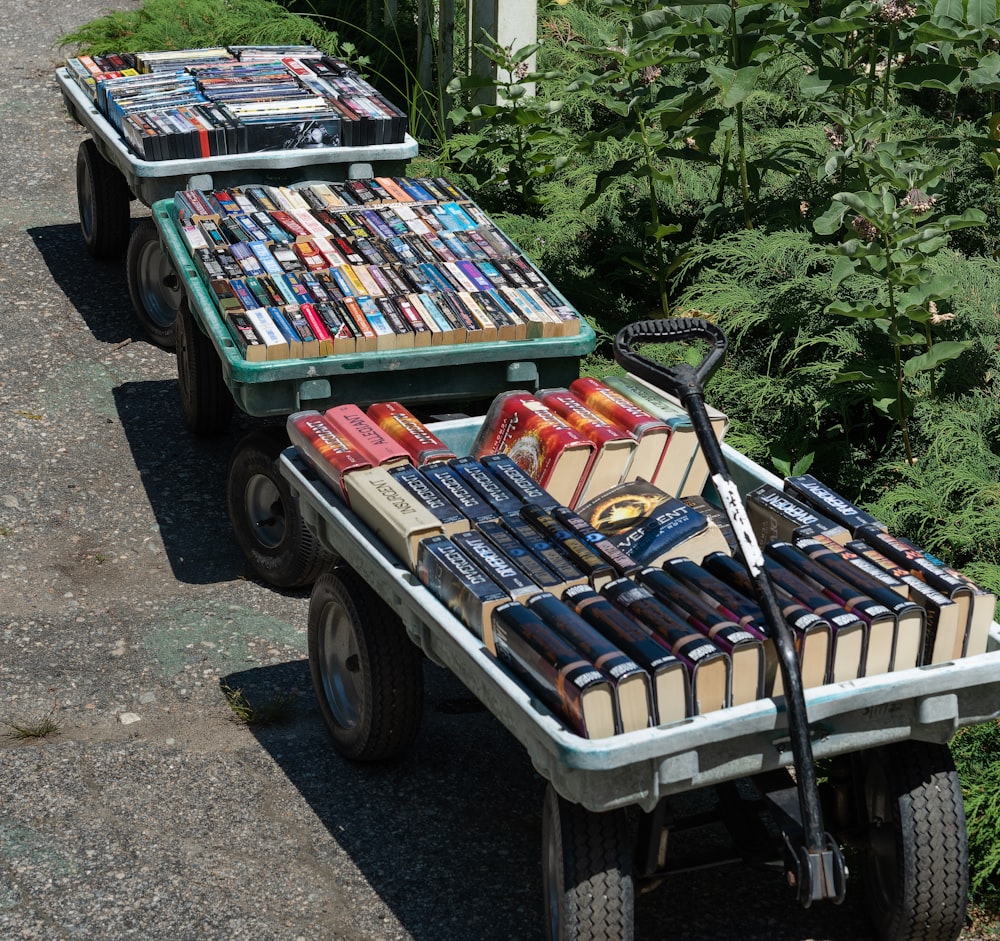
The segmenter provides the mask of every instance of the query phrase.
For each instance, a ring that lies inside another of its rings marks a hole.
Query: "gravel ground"
[[[0,300],[0,408],[4,414],[0,477],[0,809],[0,937],[7,939],[169,939],[506,941],[541,937],[540,819],[544,784],[514,740],[445,671],[427,666],[425,717],[416,747],[399,764],[386,768],[355,767],[335,757],[314,710],[305,657],[306,594],[279,592],[248,578],[224,514],[226,461],[248,420],[237,418],[228,434],[209,443],[189,436],[180,420],[174,357],[147,342],[133,323],[122,261],[97,262],[86,253],[78,228],[74,171],[76,150],[85,133],[66,116],[52,73],[63,59],[55,38],[107,10],[134,8],[131,0],[22,0],[0,6],[0,54],[7,80],[0,89]],[[671,879],[637,901],[639,940],[856,941],[869,938],[856,885],[843,906],[796,907],[776,872],[739,866]],[[228,687],[257,704],[282,702],[286,721],[253,729],[235,722],[224,693]],[[45,720],[56,728],[47,738],[17,739],[13,729],[36,727]]]

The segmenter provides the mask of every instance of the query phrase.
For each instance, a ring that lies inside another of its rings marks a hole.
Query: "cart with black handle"
[[[580,738],[534,697],[314,474],[292,447],[281,453],[280,467],[306,527],[327,551],[332,567],[314,582],[309,609],[309,661],[320,712],[336,749],[352,761],[382,761],[401,753],[417,735],[421,709],[421,653],[454,673],[527,750],[534,767],[547,781],[543,813],[543,891],[546,937],[563,941],[632,937],[636,883],[657,878],[670,867],[671,796],[711,786],[730,804],[739,781],[750,781],[780,834],[765,848],[784,869],[793,894],[802,905],[843,899],[847,875],[839,848],[855,848],[861,866],[850,886],[865,893],[877,934],[886,941],[955,941],[964,924],[968,886],[967,846],[961,787],[947,743],[958,728],[995,719],[1000,712],[1000,625],[992,624],[988,652],[949,662],[802,690],[794,659],[785,665],[790,696],[760,700],[662,726],[595,740]],[[726,470],[714,474],[715,501],[738,498],[759,484],[782,482],[731,448],[720,447]],[[456,454],[467,454],[481,419],[467,417],[431,426]],[[642,367],[628,346],[674,329],[656,321],[651,331],[640,325],[619,347],[629,368]],[[700,395],[700,374],[681,372],[681,384]],[[829,771],[822,785],[816,779],[814,761],[823,761]],[[629,812],[641,814],[637,832],[630,828]],[[760,845],[746,852],[760,859]]]
[[[143,160],[134,153],[104,114],[64,68],[56,69],[56,80],[69,115],[92,135],[80,143],[76,163],[76,187],[82,236],[89,253],[96,258],[115,258],[125,251],[128,287],[137,320],[154,343],[169,350],[175,347],[174,325],[184,292],[177,275],[162,249],[153,219],[144,219],[132,228],[129,203],[134,199],[151,208],[158,200],[171,199],[176,191],[191,189],[215,190],[250,184],[289,185],[309,179],[340,180],[404,174],[407,162],[418,154],[418,143],[407,134],[401,143],[369,146],[318,147],[251,152],[190,159]]]

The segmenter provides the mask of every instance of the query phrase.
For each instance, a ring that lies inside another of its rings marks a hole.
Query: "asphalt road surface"
[[[57,37],[110,9],[134,9],[131,0],[24,0],[0,4],[0,415],[0,937],[6,939],[329,941],[526,941],[542,937],[541,810],[545,783],[512,737],[445,671],[427,664],[425,714],[416,746],[388,768],[351,765],[332,752],[316,713],[306,663],[306,593],[277,591],[251,578],[232,536],[224,499],[227,459],[250,421],[237,415],[228,433],[206,442],[189,435],[180,418],[174,356],[150,344],[133,321],[123,259],[96,262],[84,248],[78,221],[74,166],[84,132],[66,114],[53,74],[67,52],[56,47]],[[682,941],[861,941],[870,937],[856,884],[844,905],[799,908],[775,871],[739,864],[674,877],[637,899],[637,938]],[[251,728],[236,721],[225,691],[238,691],[253,705],[281,704],[284,721]],[[134,220],[149,211],[135,202]]]

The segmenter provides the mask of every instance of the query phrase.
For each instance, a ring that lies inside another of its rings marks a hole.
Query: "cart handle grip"
[[[673,317],[662,319],[640,321],[626,326],[619,330],[614,339],[614,357],[616,362],[633,374],[684,401],[688,392],[698,392],[720,364],[728,348],[728,341],[722,329],[715,324],[699,318]],[[633,351],[633,345],[643,342],[679,342],[698,339],[711,343],[711,348],[700,364],[693,368],[685,363],[670,367],[655,363]]]

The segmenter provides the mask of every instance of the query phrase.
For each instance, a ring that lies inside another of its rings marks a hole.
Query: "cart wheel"
[[[82,234],[88,251],[94,258],[111,258],[121,253],[126,248],[131,223],[129,206],[131,194],[124,175],[100,154],[92,139],[81,141],[78,151],[76,167],[76,180],[78,204]]]
[[[175,347],[175,325],[178,309],[184,298],[183,287],[167,253],[163,251],[155,222],[151,219],[142,219],[133,230],[128,243],[126,263],[128,288],[137,321],[155,345],[170,351]]]
[[[546,940],[551,941],[631,941],[634,936],[634,881],[632,875],[632,852],[627,818],[624,810],[596,813],[565,800],[548,783],[543,812],[543,873]]]
[[[238,543],[255,574],[272,586],[283,588],[299,588],[311,585],[322,571],[330,567],[334,560],[304,523],[298,510],[298,505],[277,465],[278,456],[289,443],[283,429],[271,431],[254,431],[240,441],[232,457],[228,474],[227,497],[229,516]]]
[[[416,735],[421,720],[423,689],[422,656],[418,647],[408,640],[400,619],[357,574],[343,566],[320,576],[313,586],[308,613],[308,645],[310,669],[322,719],[337,751],[349,760],[378,761],[391,759],[409,747]]]
[[[868,831],[862,864],[862,874],[869,911],[880,938],[886,941],[953,941],[959,937],[965,923],[968,887],[968,847],[962,792],[951,753],[946,745],[906,741],[861,753],[857,781]]]
[[[234,409],[234,402],[225,383],[220,359],[209,339],[196,324],[186,301],[182,298],[177,309],[176,340],[178,383],[183,419],[188,429],[200,436],[209,437],[220,435],[228,428]]]

